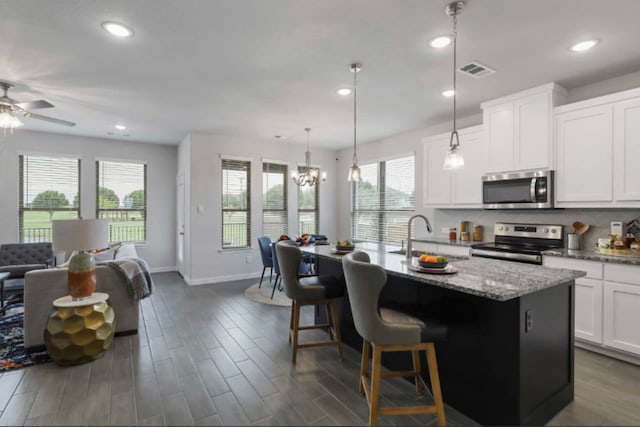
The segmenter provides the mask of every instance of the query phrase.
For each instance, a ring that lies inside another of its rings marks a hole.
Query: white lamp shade
[[[461,148],[458,145],[457,147],[453,147],[448,151],[447,151],[443,165],[443,169],[448,170],[457,170],[464,169],[464,159]]]
[[[98,249],[102,249],[108,246],[109,241],[108,234],[108,222],[104,219],[75,219],[71,220],[54,220],[52,223],[52,236],[53,250],[58,251],[77,251]]]

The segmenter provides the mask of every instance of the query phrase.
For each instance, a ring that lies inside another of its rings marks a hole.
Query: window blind
[[[310,187],[308,185],[302,186],[298,186],[298,218],[299,222],[298,233],[299,235],[306,234],[319,234],[319,190],[320,180],[314,186]],[[298,167],[298,172],[301,174],[306,172],[306,167]],[[311,168],[317,171],[318,176],[320,176],[320,171],[316,168]]]
[[[132,242],[145,241],[147,236],[147,165],[140,163],[131,163],[107,161],[96,161],[96,217],[109,220],[109,242],[116,242],[127,241]]]
[[[250,173],[251,165],[249,161],[222,159],[222,249],[250,247],[251,229]]]
[[[286,235],[288,231],[288,170],[287,166],[283,164],[263,163],[263,235],[267,236],[273,241],[277,240],[281,235]]]
[[[51,225],[53,219],[73,219],[79,217],[80,201],[80,159],[56,157],[19,155],[19,241],[23,243],[46,242],[51,242]]]
[[[415,156],[408,156],[402,158],[394,159],[371,164],[361,165],[362,180],[352,184],[352,238],[361,241],[399,243],[407,238],[407,223],[415,208]]]

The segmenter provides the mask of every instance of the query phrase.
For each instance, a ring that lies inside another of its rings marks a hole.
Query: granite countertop
[[[505,301],[574,280],[579,277],[585,276],[586,272],[562,269],[553,269],[535,265],[473,257],[469,258],[451,257],[450,264],[459,269],[457,274],[428,274],[415,272],[408,269],[403,255],[388,253],[389,250],[398,249],[393,246],[358,243],[357,248],[368,253],[372,263],[382,266],[389,274],[413,279],[419,282],[454,290],[499,301]],[[342,256],[331,253],[331,246],[317,246],[315,247],[304,247],[303,251],[315,254],[319,257],[340,261]]]
[[[636,257],[628,257],[609,255],[600,254],[592,250],[571,250],[562,248],[564,249],[555,249],[542,252],[542,256],[549,256],[571,258],[578,259],[601,262],[625,264],[632,265],[636,265],[640,266],[640,258]]]

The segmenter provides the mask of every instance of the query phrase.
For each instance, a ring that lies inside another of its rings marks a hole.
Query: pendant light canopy
[[[465,5],[464,1],[456,1],[447,5],[445,11],[448,16],[452,17],[453,21],[453,49],[454,53],[453,58],[453,129],[451,134],[449,152],[448,150],[442,167],[446,170],[464,169],[464,160],[462,150],[460,146],[459,137],[456,124],[456,104],[457,92],[456,88],[457,48],[457,17],[462,11]]]
[[[300,174],[296,171],[292,171],[291,176],[296,185],[301,186],[309,185],[309,188],[313,186],[317,183],[319,179],[326,180],[326,172],[319,173],[319,170],[316,168],[312,168],[311,165],[309,146],[309,134],[312,128],[304,128],[307,133],[307,150],[305,153],[305,172]]]
[[[361,181],[361,171],[358,165],[357,153],[356,148],[357,135],[356,131],[357,117],[357,73],[362,69],[362,65],[358,63],[354,63],[350,65],[350,71],[353,72],[354,76],[353,99],[354,103],[354,128],[353,133],[354,137],[353,144],[354,151],[353,152],[353,165],[350,167],[348,175],[348,182],[357,182]]]

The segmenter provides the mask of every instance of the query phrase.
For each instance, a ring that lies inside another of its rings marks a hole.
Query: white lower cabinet
[[[575,338],[592,344],[591,348],[595,350],[599,347],[605,350],[621,350],[626,353],[640,355],[640,266],[569,259],[565,258],[544,256],[543,265],[547,267],[586,271],[587,276],[576,280],[575,287]]]
[[[575,337],[584,340],[599,344],[603,343],[602,331],[603,317],[602,319],[603,284],[602,280],[598,280],[586,278],[578,278],[575,284]]]

